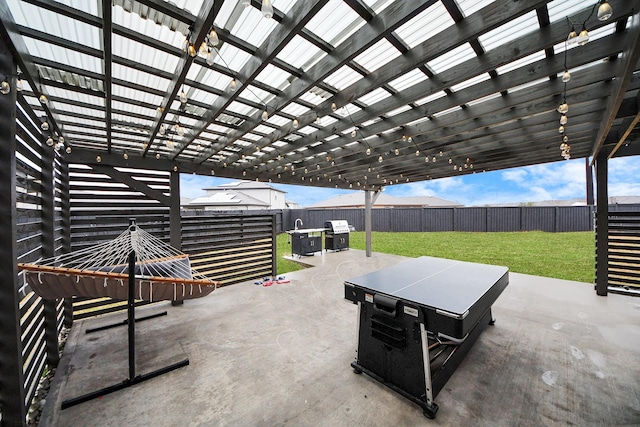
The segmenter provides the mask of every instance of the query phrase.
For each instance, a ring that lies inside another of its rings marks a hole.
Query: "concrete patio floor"
[[[435,421],[423,417],[421,408],[365,375],[355,375],[349,365],[354,358],[357,307],[344,299],[343,280],[406,260],[402,257],[376,253],[368,259],[363,251],[353,250],[302,258],[315,267],[287,274],[292,283],[262,287],[249,282],[221,288],[209,296],[174,307],[167,302],[140,308],[137,316],[168,310],[168,315],[136,324],[137,374],[143,374],[189,357],[189,365],[109,395],[62,410],[61,402],[125,380],[128,376],[126,326],[86,335],[85,330],[124,319],[124,313],[75,322],[42,415],[41,426],[354,426],[414,426],[418,425],[477,426],[640,425],[640,298],[612,294],[600,298],[589,284],[510,273],[510,284],[492,308],[497,324],[486,329],[435,400],[441,406]]]

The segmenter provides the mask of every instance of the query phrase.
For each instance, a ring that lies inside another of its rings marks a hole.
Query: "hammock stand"
[[[182,288],[182,296],[176,292],[176,283],[180,278],[138,275],[144,272],[145,266],[144,262],[136,264],[136,250],[141,250],[140,246],[135,244],[133,235],[152,236],[137,228],[134,219],[130,219],[129,232],[131,244],[126,265],[112,265],[106,268],[88,270],[57,267],[37,266],[33,264],[19,264],[19,268],[27,272],[37,272],[37,279],[33,277],[26,279],[37,293],[44,298],[60,298],[60,296],[48,294],[52,292],[71,292],[77,294],[78,288],[74,287],[72,292],[67,288],[62,291],[50,291],[42,286],[47,284],[47,279],[43,282],[41,276],[44,272],[57,276],[68,276],[79,275],[90,276],[103,280],[105,292],[121,294],[122,290],[114,287],[114,283],[122,285],[125,277],[128,281],[127,292],[127,320],[121,323],[93,329],[92,332],[124,324],[128,324],[128,353],[129,377],[121,382],[62,402],[61,410],[126,388],[185,366],[189,364],[189,358],[145,374],[136,374],[135,363],[135,309],[136,289],[139,297],[151,297],[143,299],[153,300],[152,295],[159,299],[194,298],[207,295],[218,287],[218,283],[204,278],[193,278],[190,271],[187,278],[181,278],[191,285],[190,293],[186,294],[184,284]],[[173,291],[160,292],[160,297],[158,298],[158,289],[154,291],[153,286],[155,282],[164,282],[168,285],[173,284]],[[90,286],[88,294],[92,296],[105,296],[95,294],[96,288],[100,293],[99,287]],[[153,261],[157,264],[165,264],[161,267],[166,269],[166,259],[162,258]],[[137,319],[144,320],[166,314],[166,312]],[[198,285],[200,293],[193,295],[193,284]],[[159,240],[152,243],[157,246],[169,246]],[[188,259],[185,254],[176,258],[185,258],[188,266]],[[144,286],[144,280],[148,281],[148,285]],[[57,278],[52,282],[58,285]],[[169,296],[172,292],[173,298]],[[79,279],[75,282],[80,283]]]

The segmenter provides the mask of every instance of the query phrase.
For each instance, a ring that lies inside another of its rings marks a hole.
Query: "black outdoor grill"
[[[349,249],[349,240],[350,228],[348,222],[345,220],[333,220],[324,222],[325,232],[325,250],[339,251],[345,249]]]

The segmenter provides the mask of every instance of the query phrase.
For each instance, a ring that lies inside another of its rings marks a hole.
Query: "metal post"
[[[128,339],[129,375],[129,379],[132,380],[135,378],[135,269],[136,255],[133,248],[129,254],[128,265],[128,304],[127,308],[128,318]],[[135,221],[130,219],[130,234],[135,230]]]
[[[172,170],[170,177],[170,245],[181,251],[181,218],[180,195],[180,173]],[[182,300],[178,300],[170,302],[172,306],[181,305],[185,302]]]
[[[366,257],[372,257],[372,246],[371,237],[372,221],[371,217],[372,213],[371,211],[372,207],[372,190],[365,190],[365,227],[366,249]]]
[[[603,149],[599,153],[596,160],[596,174],[597,194],[596,217],[596,282],[595,287],[597,295],[606,296],[608,291],[608,184],[608,162],[607,158],[608,150]]]
[[[70,197],[69,192],[70,188],[69,167],[68,163],[65,158],[60,164],[59,175],[60,173],[60,186],[61,220],[61,232],[62,252],[67,253],[71,252],[71,225],[70,202]],[[64,325],[65,327],[70,328],[73,322],[73,298],[65,298],[63,303]]]
[[[54,191],[54,152],[52,148],[42,144],[41,153],[41,165],[42,169],[41,176],[41,199],[42,257],[47,258],[55,257],[55,228],[54,224],[55,220]],[[47,356],[47,362],[49,366],[56,367],[59,361],[58,346],[57,315],[56,310],[57,300],[43,300],[43,309],[45,341]]]
[[[2,407],[2,426],[26,426],[26,414],[22,350],[19,299],[18,292],[19,286],[17,266],[17,246],[16,169],[16,97],[15,84],[16,67],[9,48],[2,37],[0,37],[0,72],[8,76],[11,89],[8,95],[0,95],[0,224],[0,278],[0,346],[0,400]]]
[[[593,176],[593,172],[588,157],[585,157],[585,161],[586,183],[586,205],[590,206],[594,205],[594,191]]]

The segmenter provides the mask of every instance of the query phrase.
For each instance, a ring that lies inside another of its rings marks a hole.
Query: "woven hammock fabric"
[[[32,264],[17,264],[24,272],[25,280],[37,294],[46,299],[55,299],[75,296],[92,297],[108,297],[124,300],[128,297],[129,271],[128,258],[132,251],[136,254],[135,272],[135,298],[143,301],[178,300],[190,299],[209,295],[220,284],[192,270],[188,256],[134,225],[131,226],[114,240],[85,249],[45,260]]]

